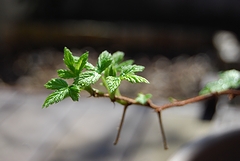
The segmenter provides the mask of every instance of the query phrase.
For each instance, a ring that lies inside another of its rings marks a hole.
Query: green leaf
[[[68,70],[61,69],[57,71],[59,77],[62,78],[67,79],[74,78],[77,76],[74,74],[69,70]]]
[[[112,93],[119,87],[121,82],[121,78],[119,77],[108,76],[106,79],[106,81],[110,91],[110,93]]]
[[[220,79],[222,82],[223,83],[230,87],[231,88],[238,88],[240,85],[240,72],[236,70],[230,70],[226,71],[220,74]]]
[[[127,60],[123,62],[118,65],[119,67],[131,65],[134,63],[134,60]]]
[[[101,74],[112,62],[112,58],[110,53],[106,51],[104,51],[99,55],[98,59],[97,68],[98,73]]]
[[[76,61],[75,69],[77,72],[77,74],[80,74],[81,70],[82,71],[86,64],[88,60],[88,52],[87,52],[83,54],[79,57],[79,58],[77,62]]]
[[[141,93],[139,93],[137,98],[135,100],[139,103],[143,105],[145,105],[147,102],[152,96],[151,94],[147,94],[145,95]]]
[[[85,65],[85,69],[93,71],[97,70],[96,69],[91,63],[87,62]]]
[[[74,73],[75,73],[75,69],[74,65],[75,63],[74,58],[71,52],[68,48],[65,47],[64,50],[64,59],[63,59],[65,64],[69,69],[71,71]]]
[[[236,70],[229,70],[224,72],[223,71],[220,75],[220,78],[216,81],[208,83],[199,93],[200,95],[213,93],[217,92],[221,92],[225,90],[227,90],[233,88],[233,89],[236,88],[240,87],[240,72]]]
[[[108,76],[112,76],[116,77],[117,76],[117,72],[115,68],[111,65],[104,71],[104,76],[107,77]]]
[[[119,72],[121,72],[123,67],[126,66],[131,65],[135,62],[132,60],[128,60],[126,61],[125,61],[117,65],[114,66],[116,66],[116,70]]]
[[[69,95],[73,101],[78,101],[80,94],[79,96],[80,90],[80,88],[76,85],[73,85],[69,86]]]
[[[95,71],[87,71],[85,72],[80,74],[79,77],[76,78],[74,82],[74,84],[76,84],[82,87],[85,87],[90,85],[93,84],[98,81],[101,76],[100,74]]]
[[[48,106],[53,104],[56,103],[60,102],[61,101],[68,96],[69,92],[68,93],[68,88],[66,87],[64,88],[60,88],[62,89],[57,90],[49,95],[46,99],[42,107],[44,108],[45,107],[47,108]]]
[[[124,54],[124,53],[120,51],[118,51],[114,53],[113,52],[112,57],[114,64],[119,64],[122,60],[123,62]]]
[[[74,62],[77,63],[80,57],[79,56],[75,56],[73,55]]]
[[[216,82],[211,82],[206,85],[199,93],[201,95],[213,93],[218,92],[224,91],[225,90],[229,88],[226,86],[222,86],[222,84],[218,81],[214,81]]]
[[[128,81],[132,83],[149,83],[149,81],[145,78],[137,75],[133,75],[129,74],[124,76],[120,78],[125,79]]]
[[[53,90],[59,90],[57,89],[68,87],[68,86],[67,82],[61,79],[55,78],[53,79],[52,79],[49,81],[44,85],[45,87],[45,88]]]
[[[122,70],[121,74],[125,75],[129,73],[134,74],[136,72],[140,72],[144,70],[146,68],[144,66],[138,65],[128,65],[126,66],[122,66]]]

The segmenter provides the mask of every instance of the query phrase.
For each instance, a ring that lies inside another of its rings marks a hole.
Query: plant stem
[[[147,107],[154,109],[158,116],[159,120],[160,128],[164,145],[164,150],[168,149],[167,142],[166,138],[162,121],[161,112],[163,110],[171,107],[180,106],[184,106],[184,105],[197,102],[221,95],[229,95],[230,97],[230,99],[236,97],[234,96],[240,95],[240,90],[239,90],[229,89],[231,90],[227,90],[220,92],[219,92],[203,95],[198,96],[190,98],[185,100],[177,101],[163,105],[158,105],[154,104],[150,99],[146,104],[142,104],[138,102],[134,99],[124,96],[115,96],[114,102],[117,102],[125,106],[124,107],[124,108],[117,136],[115,140],[114,145],[116,145],[117,144],[120,137],[121,130],[123,125],[126,112],[128,106],[135,104],[135,105],[139,105]],[[100,91],[95,91],[93,96],[96,97],[106,97],[110,98],[110,95],[106,93],[98,92]]]
[[[160,111],[164,110],[171,107],[179,106],[183,106],[187,104],[193,103],[209,99],[209,98],[221,95],[230,95],[231,97],[231,98],[236,96],[239,95],[240,95],[240,90],[229,89],[231,90],[227,90],[220,92],[219,92],[203,95],[196,96],[188,99],[177,101],[170,103],[162,105],[157,105],[151,102],[153,101],[149,100],[148,99],[148,103],[144,105],[138,102],[134,99],[125,96],[119,95],[121,96],[115,96],[115,101],[125,106],[125,105],[129,105],[128,106],[132,104],[139,105],[152,108],[153,109],[157,112]],[[96,91],[94,98],[95,97],[106,97],[110,98],[110,95],[106,93],[101,93],[103,92]]]
[[[164,146],[164,149],[167,150],[168,149],[166,137],[164,130],[162,119],[161,115],[161,111],[158,111],[157,114],[158,114],[160,129],[161,133]]]
[[[115,140],[114,145],[117,145],[118,141],[120,137],[121,130],[123,125],[126,112],[126,111],[128,107],[128,105],[125,105],[124,108],[121,120],[118,131],[117,136]]]

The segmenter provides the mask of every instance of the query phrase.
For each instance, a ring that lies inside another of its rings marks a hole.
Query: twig
[[[237,96],[235,95],[240,95],[240,90],[229,89],[231,90],[227,90],[220,92],[219,92],[203,95],[196,96],[191,98],[179,101],[177,101],[163,105],[157,105],[151,102],[153,101],[149,100],[148,101],[145,105],[144,103],[144,105],[131,98],[123,96],[115,96],[115,101],[123,101],[126,103],[122,105],[129,105],[133,104],[138,105],[149,107],[153,109],[155,109],[156,112],[161,111],[168,108],[178,106],[183,106],[187,104],[193,103],[201,101],[206,100],[214,96],[224,95],[228,95],[232,96],[230,98]],[[99,94],[96,92],[94,96],[95,97],[109,97],[109,94]]]
[[[127,109],[129,105],[125,105],[124,108],[121,120],[118,131],[114,144],[115,145],[117,145],[118,141],[120,137],[121,130],[123,125],[126,112]]]
[[[230,89],[231,90],[226,90],[221,92],[211,93],[212,94],[201,95],[194,97],[184,100],[180,101],[176,101],[172,103],[167,104],[160,106],[158,106],[156,112],[172,107],[178,106],[182,106],[188,104],[198,102],[204,100],[206,100],[212,97],[222,95],[231,95],[229,96],[233,97],[237,95],[240,95],[240,90],[236,90]]]
[[[120,135],[124,121],[125,116],[128,106],[134,104],[152,108],[153,109],[157,112],[159,120],[160,128],[164,145],[164,150],[168,149],[167,142],[166,138],[162,121],[161,112],[163,110],[171,107],[180,106],[184,106],[184,105],[197,102],[221,95],[229,95],[230,100],[231,99],[238,95],[240,95],[240,90],[236,90],[230,89],[231,90],[227,90],[220,92],[219,92],[203,95],[198,96],[183,100],[179,101],[177,101],[163,105],[160,105],[160,106],[153,103],[151,102],[153,101],[149,100],[146,102],[148,103],[142,104],[138,102],[134,99],[128,97],[122,96],[115,96],[114,101],[115,103],[115,101],[125,106],[124,107],[124,108],[120,124],[116,138],[114,144],[115,145],[117,144],[120,137]],[[92,93],[89,93],[94,97],[106,97],[110,98],[110,96],[109,94],[96,91],[92,91]]]
[[[157,114],[158,114],[160,129],[161,133],[164,146],[164,149],[167,150],[168,149],[166,137],[164,130],[163,123],[162,122],[161,111],[158,111]]]

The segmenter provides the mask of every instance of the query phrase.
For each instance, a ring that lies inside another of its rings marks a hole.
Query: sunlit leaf
[[[61,69],[57,71],[59,77],[62,78],[67,79],[74,78],[77,76],[69,70],[68,70]]]
[[[143,105],[145,105],[147,102],[152,96],[151,94],[147,94],[145,95],[141,93],[139,93],[137,98],[135,100],[139,103]]]
[[[83,54],[82,54],[79,58],[77,62],[76,61],[75,69],[79,75],[81,71],[82,71],[86,64],[88,60],[88,52],[87,52]]]
[[[97,68],[98,73],[101,74],[112,62],[111,54],[109,52],[105,51],[104,51],[99,55],[98,59]]]
[[[57,90],[61,88],[68,87],[68,86],[67,82],[61,79],[55,78],[50,80],[44,85],[45,87],[45,88],[53,90]]]
[[[85,72],[80,74],[79,77],[76,78],[74,82],[76,84],[82,87],[85,87],[90,85],[93,84],[98,81],[101,76],[100,74],[94,71],[87,71]]]
[[[95,71],[96,69],[91,63],[88,62],[85,64],[85,68],[88,70]]]
[[[69,95],[73,101],[78,101],[80,94],[79,96],[80,88],[76,85],[71,85],[69,88]]]
[[[140,72],[144,70],[146,68],[144,66],[138,65],[129,65],[125,66],[122,66],[122,70],[121,74],[124,74],[125,75],[129,73],[134,74],[136,72]]]
[[[71,52],[68,48],[65,47],[64,50],[64,59],[63,59],[65,64],[69,69],[71,71],[74,73],[75,73],[75,69],[74,65],[75,63],[74,58]]]
[[[48,106],[53,104],[56,103],[60,102],[61,101],[68,96],[69,92],[67,87],[63,88],[60,89],[55,91],[48,96],[45,101],[42,107],[45,108],[43,107],[48,107]]]
[[[112,59],[114,63],[114,64],[118,64],[123,61],[124,55],[124,53],[120,51],[118,51],[112,54]]]
[[[134,63],[134,60],[128,60],[124,61],[117,66],[119,67],[131,65]]]
[[[117,72],[115,68],[111,65],[112,66],[110,66],[104,71],[104,75],[105,77],[110,76],[115,76],[113,77],[117,76]]]
[[[121,81],[120,77],[118,77],[108,76],[106,79],[107,84],[111,93],[115,91],[120,85]]]
[[[149,83],[149,81],[145,78],[137,75],[133,75],[130,74],[126,75],[123,77],[122,78],[127,80],[128,81],[132,83]]]
[[[220,77],[217,81],[211,82],[207,84],[206,85],[200,92],[199,94],[201,95],[206,94],[212,93],[219,92],[233,88],[233,89],[236,88],[240,87],[240,72],[236,70],[227,70],[229,71],[222,72],[219,77]]]

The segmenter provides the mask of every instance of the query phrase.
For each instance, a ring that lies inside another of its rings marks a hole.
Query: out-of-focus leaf
[[[232,69],[234,70],[229,70],[221,73],[220,76],[220,77],[217,81],[211,82],[207,84],[206,85],[200,92],[199,94],[201,95],[205,94],[216,93],[214,92],[219,92],[230,89],[232,88],[232,89],[240,87],[240,72],[236,70]]]
[[[139,103],[143,105],[145,105],[147,102],[152,96],[151,94],[147,94],[145,95],[141,93],[139,93],[137,98],[135,100]]]

